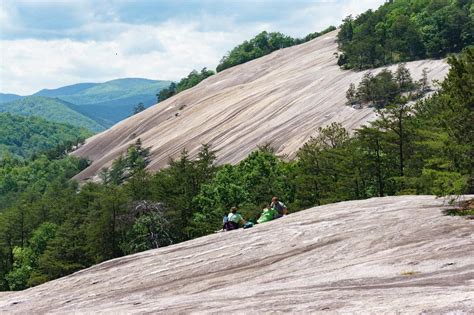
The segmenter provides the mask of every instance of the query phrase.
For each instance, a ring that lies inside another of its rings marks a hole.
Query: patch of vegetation
[[[394,102],[404,96],[407,101],[415,100],[421,97],[430,90],[427,77],[427,69],[423,70],[422,78],[418,82],[414,82],[409,71],[404,64],[399,64],[395,73],[387,69],[384,69],[374,76],[371,72],[367,72],[359,83],[357,89],[352,82],[346,93],[347,105],[357,108],[366,105],[380,109]]]
[[[446,215],[455,216],[468,216],[473,218],[474,220],[474,199],[469,199],[471,200],[467,200],[460,202],[460,203],[457,207],[452,209],[448,209],[442,212]]]
[[[321,32],[314,32],[301,39],[290,37],[278,32],[269,32],[264,31],[254,37],[253,39],[246,41],[232,49],[228,54],[223,57],[216,69],[217,73],[229,68],[261,57],[271,53],[272,52],[284,48],[300,44],[311,40],[336,29],[334,26],[331,26]]]
[[[83,142],[85,138],[92,136],[91,132],[83,128],[75,127],[70,125],[50,122],[38,117],[26,117],[14,115],[7,113],[0,113],[0,126],[3,126],[0,130],[0,161],[5,154],[21,158],[29,158],[40,152],[50,151],[55,150],[60,151],[62,145],[71,146],[76,146]]]
[[[338,37],[338,44],[342,52],[337,63],[347,69],[363,69],[379,67],[388,64],[428,58],[440,58],[445,56],[449,53],[458,53],[465,47],[474,44],[474,9],[472,1],[466,0],[396,0],[387,2],[375,11],[369,10],[354,19],[350,16],[343,20]]]
[[[102,126],[90,118],[72,109],[71,105],[61,100],[42,96],[27,96],[11,102],[0,104],[0,111],[23,116],[33,116],[40,117],[53,122],[63,123],[73,125],[73,126],[85,128],[94,132],[105,130]]]
[[[166,88],[162,89],[157,95],[158,103],[180,92],[190,88],[198,84],[203,80],[215,74],[215,72],[206,68],[204,68],[199,72],[195,70],[189,73],[187,77],[181,79],[177,84],[173,82]]]

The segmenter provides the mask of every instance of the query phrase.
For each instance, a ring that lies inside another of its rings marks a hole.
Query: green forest
[[[62,145],[78,145],[93,133],[84,128],[75,127],[70,125],[48,121],[38,117],[26,117],[14,115],[7,113],[0,113],[0,126],[3,126],[0,130],[0,157],[9,154],[16,158],[29,158],[40,152],[44,152],[53,150]]]
[[[92,119],[73,109],[73,105],[62,100],[55,98],[40,96],[27,96],[14,101],[0,104],[0,113],[4,112],[24,116],[33,116],[40,117],[53,122],[69,124],[79,127],[86,128],[91,131],[96,132],[104,130],[104,127]]]
[[[277,50],[306,42],[336,29],[333,25],[320,32],[316,32],[309,34],[303,38],[293,38],[278,32],[269,32],[263,31],[250,40],[249,41],[245,41],[241,44],[235,47],[222,58],[216,69],[217,73],[231,67],[259,58]]]
[[[196,85],[205,79],[215,74],[215,72],[206,68],[202,68],[200,72],[194,70],[189,73],[187,77],[183,78],[177,83],[172,82],[168,87],[161,90],[157,95],[157,102],[163,101],[168,98],[180,92],[190,88]]]
[[[11,94],[0,94],[0,111],[25,116],[32,116],[41,117],[48,120],[86,128],[94,132],[102,131],[133,114],[135,106],[140,103],[146,108],[156,103],[155,95],[172,82],[170,81],[152,80],[136,78],[123,78],[100,83],[82,83],[65,86],[54,89],[43,89],[30,96],[22,96]]]
[[[464,47],[474,44],[474,3],[469,0],[399,0],[387,2],[375,11],[369,10],[355,18],[349,16],[343,21],[338,34],[338,41],[339,47],[342,52],[337,63],[347,69],[364,69],[377,67],[392,63],[428,58],[440,58],[445,56],[449,53],[459,53]]]
[[[88,182],[80,185],[70,179],[87,166],[89,161],[67,155],[67,144],[45,154],[38,152],[25,160],[8,154],[0,160],[0,279],[0,290],[18,290],[37,285],[112,258],[184,241],[213,232],[221,228],[222,217],[231,206],[238,206],[246,219],[257,217],[262,203],[268,203],[275,194],[288,206],[290,213],[318,205],[347,200],[363,199],[376,196],[411,194],[434,194],[440,196],[474,193],[473,155],[474,143],[473,121],[474,91],[474,48],[469,47],[460,56],[448,58],[451,68],[446,79],[435,94],[408,107],[405,94],[398,94],[377,109],[380,117],[369,126],[358,129],[352,137],[340,124],[333,124],[318,130],[318,136],[313,138],[300,149],[295,160],[289,161],[276,156],[270,144],[262,145],[237,165],[215,165],[216,155],[211,145],[203,145],[196,159],[191,159],[185,150],[177,160],[171,160],[168,167],[155,173],[147,172],[149,150],[138,141],[108,169],[102,169],[99,183]],[[390,80],[388,84],[397,83],[397,90],[403,90],[400,82]]]
[[[365,73],[356,89],[355,84],[351,83],[348,90],[346,91],[347,105],[358,107],[365,105],[379,109],[391,104],[403,96],[406,101],[413,101],[422,97],[428,92],[432,90],[427,77],[427,68],[423,69],[421,79],[417,81],[413,80],[409,71],[403,63],[399,63],[395,73],[387,69],[382,69],[378,74],[374,75],[370,72]]]

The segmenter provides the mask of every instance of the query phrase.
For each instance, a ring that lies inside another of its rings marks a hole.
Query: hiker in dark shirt
[[[276,217],[277,218],[279,218],[287,214],[288,211],[286,206],[280,201],[279,202],[278,197],[274,196],[270,205],[271,208],[275,209],[278,213]]]

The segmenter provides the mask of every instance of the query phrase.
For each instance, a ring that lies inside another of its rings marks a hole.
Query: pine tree
[[[347,100],[346,105],[352,106],[353,105],[357,104],[359,101],[357,95],[357,91],[354,83],[351,83],[349,88],[346,92],[346,98]]]

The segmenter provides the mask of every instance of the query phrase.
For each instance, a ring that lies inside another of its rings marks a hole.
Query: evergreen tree
[[[145,107],[143,103],[141,102],[139,103],[134,107],[133,111],[133,115],[134,115],[140,112],[145,110]]]
[[[422,76],[420,80],[418,81],[418,85],[420,90],[420,94],[422,95],[430,91],[430,87],[427,74],[428,74],[428,70],[427,68],[423,68],[422,72]]]
[[[395,79],[398,85],[399,91],[403,93],[404,92],[412,91],[414,89],[414,85],[413,80],[411,76],[410,71],[406,68],[405,64],[401,63],[402,64],[399,64],[395,73]]]
[[[357,104],[359,101],[356,88],[355,87],[354,83],[351,83],[349,88],[346,92],[346,96],[347,100],[346,105],[352,106],[353,105]]]

